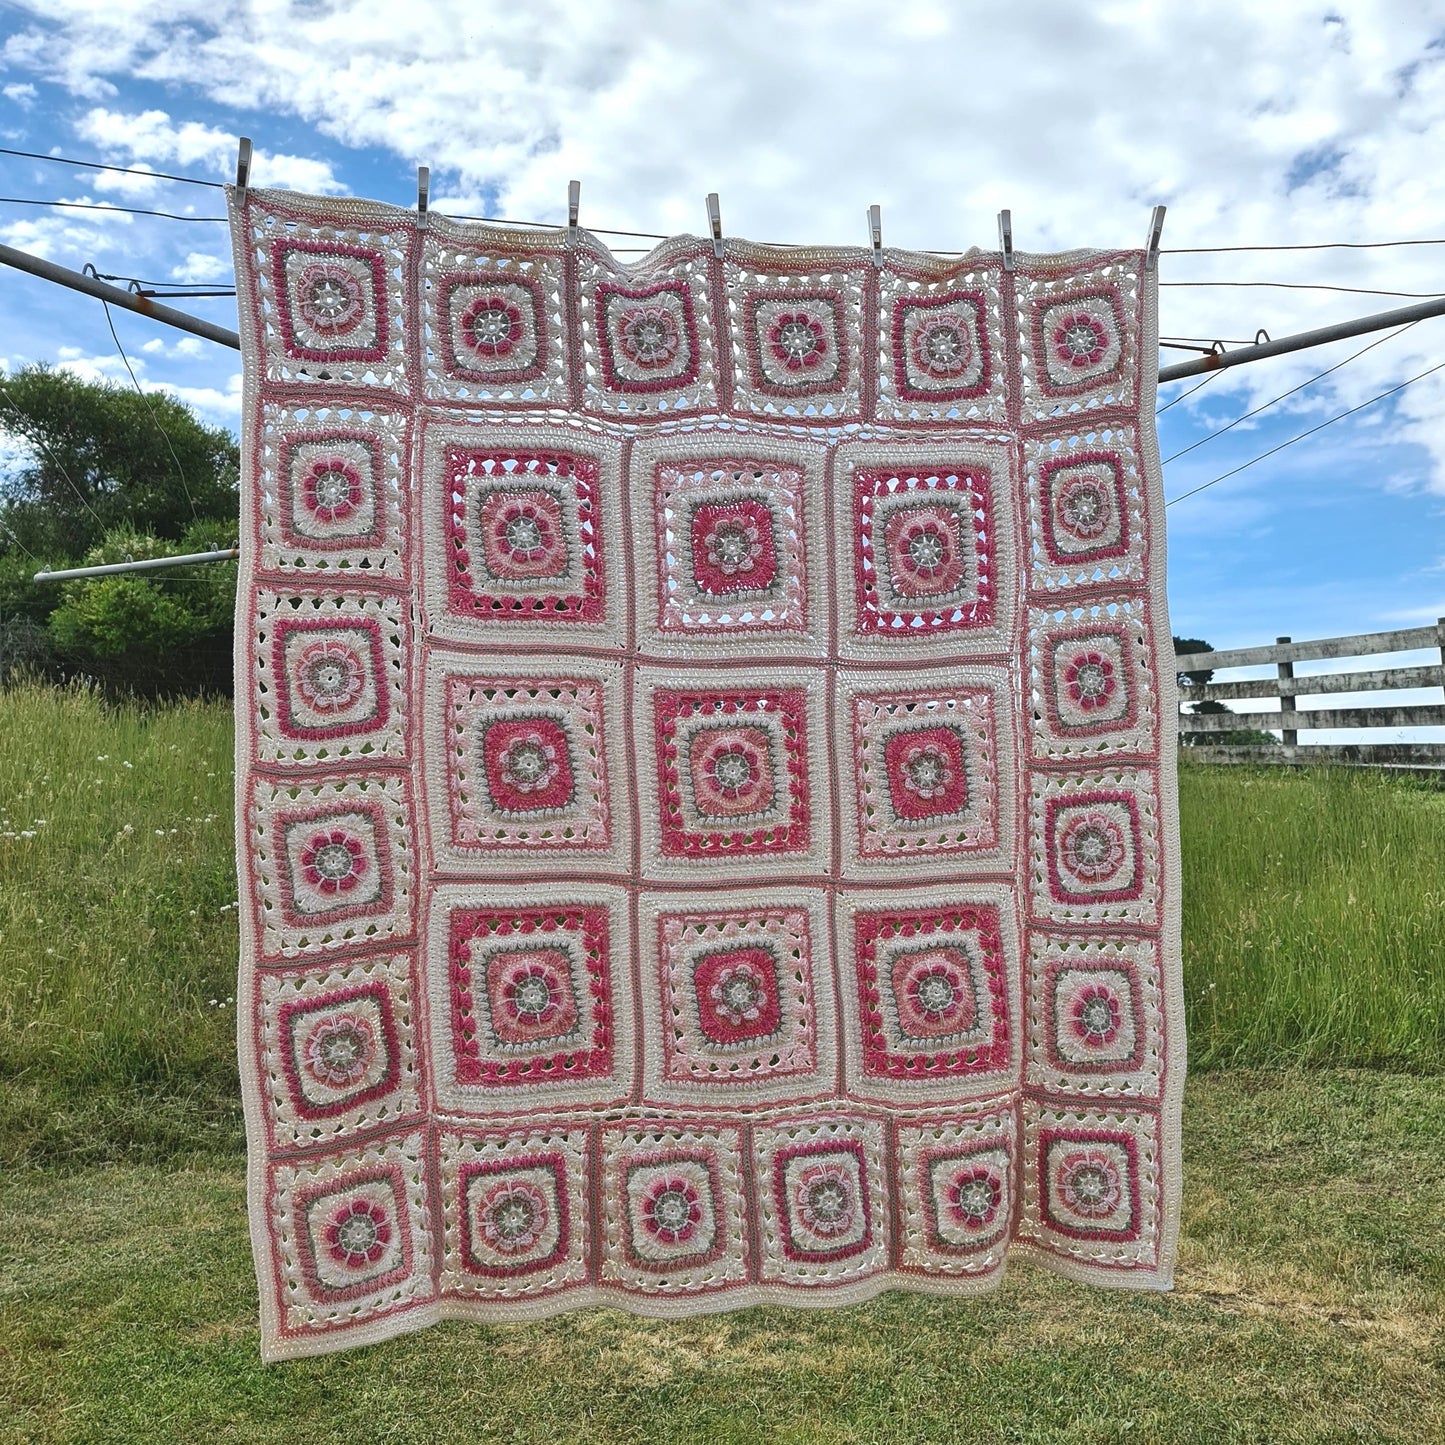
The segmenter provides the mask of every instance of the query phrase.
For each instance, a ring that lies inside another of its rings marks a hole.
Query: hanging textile
[[[243,557],[237,627],[238,845],[243,920],[240,1049],[250,1152],[250,1207],[267,1359],[318,1353],[451,1319],[522,1320],[588,1304],[675,1316],[761,1303],[852,1303],[891,1288],[964,1295],[994,1288],[1011,1253],[1096,1284],[1168,1288],[1177,1236],[1182,1038],[1173,670],[1155,434],[1156,290],[1141,252],[936,256],[675,239],[626,266],[590,235],[461,224],[367,203],[250,189],[232,209],[245,371]]]

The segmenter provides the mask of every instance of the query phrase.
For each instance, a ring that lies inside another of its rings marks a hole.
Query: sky
[[[864,244],[866,206],[880,203],[887,244],[942,249],[997,246],[996,211],[1009,206],[1020,250],[1142,244],[1153,204],[1167,204],[1160,311],[1162,337],[1247,342],[1262,328],[1274,337],[1396,307],[1445,290],[1445,244],[1276,251],[1262,248],[1445,239],[1445,4],[1440,0],[1212,0],[1206,7],[1140,0],[1025,0],[1008,8],[962,0],[736,0],[710,6],[689,0],[408,0],[250,0],[0,0],[0,146],[220,181],[233,179],[238,135],[255,139],[254,183],[414,204],[416,164],[431,166],[434,209],[553,223],[564,218],[568,179],[581,180],[584,225],[664,233],[705,229],[704,193],[719,191],[725,230],[757,240]],[[1445,318],[1231,370],[1159,390],[1161,446],[1166,476],[1172,627],[1220,648],[1422,625],[1445,614],[1445,369],[1221,482],[1214,479],[1445,360]],[[219,190],[0,155],[0,241],[65,264],[153,282],[231,284]],[[0,268],[0,365],[44,361],[131,384],[97,303]],[[240,376],[237,354],[121,312],[115,325],[141,386],[172,391],[219,425],[238,425]],[[233,300],[181,303],[234,326]],[[1305,382],[1304,388],[1216,438],[1210,434]],[[104,210],[18,206],[16,199],[68,200]],[[170,212],[186,220],[124,214],[121,205]]]

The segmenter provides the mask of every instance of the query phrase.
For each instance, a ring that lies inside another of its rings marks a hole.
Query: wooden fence
[[[1280,637],[1275,645],[1179,656],[1181,741],[1189,734],[1191,756],[1205,762],[1298,764],[1319,763],[1445,770],[1445,742],[1365,743],[1351,745],[1299,744],[1300,732],[1367,727],[1420,728],[1445,726],[1445,701],[1371,706],[1296,708],[1298,697],[1425,688],[1445,689],[1445,621],[1443,617],[1434,626],[1300,642]],[[1353,670],[1296,678],[1293,665],[1300,661],[1367,657],[1423,649],[1439,650],[1441,661],[1430,665]],[[1248,667],[1273,663],[1277,677],[1256,680],[1192,683],[1183,674]],[[1281,711],[1198,713],[1184,710],[1190,703],[1278,698]],[[1279,731],[1283,745],[1206,742],[1207,736],[1246,730]]]

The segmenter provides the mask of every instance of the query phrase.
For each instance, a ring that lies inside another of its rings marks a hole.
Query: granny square
[[[263,1357],[277,1361],[378,1341],[447,1319],[507,1324],[592,1305],[674,1317],[762,1304],[846,1304],[895,1288],[957,1296],[995,1289],[1013,1256],[1092,1284],[1169,1288],[1179,1223],[1179,1115],[1184,1077],[1173,663],[1165,587],[1161,481],[1152,421],[1157,283],[1137,251],[959,256],[675,238],[628,264],[586,231],[466,223],[374,204],[252,189],[231,198],[245,372],[241,563],[236,644],[240,1054]]]

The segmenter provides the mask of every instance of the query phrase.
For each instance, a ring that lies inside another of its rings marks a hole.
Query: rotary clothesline
[[[1415,322],[1445,314],[1445,297],[1433,297],[1419,303],[1288,336],[1227,349],[1220,342],[1196,359],[1162,368],[1158,374],[1159,385]],[[135,290],[121,288],[0,243],[0,262],[238,351],[241,343],[237,332],[155,300]],[[36,582],[108,575],[237,558],[239,549],[222,549],[211,552],[35,573]],[[1146,247],[1146,266],[1157,265],[1165,207],[1154,207]],[[1013,238],[1010,211],[999,212],[1000,249],[1006,271],[1013,267]],[[715,192],[706,198],[714,251],[721,255],[723,239],[718,198]],[[427,167],[418,168],[418,224],[424,228],[428,218],[429,174]],[[882,249],[880,209],[871,205],[867,216],[875,260],[881,262]],[[580,184],[570,182],[567,230],[569,237],[576,237]],[[237,172],[237,189],[244,191],[249,178],[250,143],[243,139]]]

